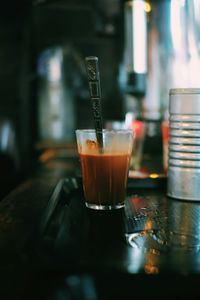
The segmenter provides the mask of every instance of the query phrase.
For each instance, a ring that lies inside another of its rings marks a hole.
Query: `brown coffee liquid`
[[[122,203],[124,202],[126,194],[126,187],[128,170],[129,162],[129,155],[122,153],[117,154],[80,154],[82,172],[84,192],[87,203],[106,205],[112,205]]]

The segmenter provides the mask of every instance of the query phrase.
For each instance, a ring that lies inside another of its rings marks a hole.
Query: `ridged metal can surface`
[[[184,89],[171,89],[169,95],[169,137],[168,172],[168,176],[167,195],[174,198],[185,200],[200,201],[200,89],[194,88],[188,88]]]

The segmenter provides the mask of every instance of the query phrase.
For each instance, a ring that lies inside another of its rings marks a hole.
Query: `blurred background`
[[[154,162],[152,172],[163,172],[163,125],[168,119],[168,98],[169,88],[200,87],[200,0],[194,0],[21,0],[2,3],[0,14],[0,130],[0,178],[5,188],[1,196],[28,174],[40,163],[56,152],[67,157],[74,155],[74,129],[93,127],[87,79],[84,64],[84,56],[94,55],[99,57],[102,92],[102,103],[104,127],[111,128],[132,127],[140,141],[140,159],[146,162],[132,167],[149,171],[148,161]]]

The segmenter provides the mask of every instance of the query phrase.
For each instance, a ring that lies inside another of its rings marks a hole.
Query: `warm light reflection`
[[[151,220],[147,220],[144,226],[144,230],[145,232],[149,231],[153,229],[153,224]]]
[[[150,264],[146,264],[144,267],[145,273],[150,274],[158,274],[159,272],[159,271],[158,267],[155,266]]]
[[[148,14],[151,10],[151,6],[149,2],[145,2],[145,10]]]
[[[47,149],[46,151],[41,154],[39,158],[40,162],[44,162],[43,163],[48,161],[50,159],[54,157],[55,157],[56,153],[56,150],[52,149]]]
[[[152,173],[148,176],[153,179],[159,178],[159,174],[155,173]]]
[[[159,273],[159,269],[157,265],[156,267],[156,256],[154,254],[150,253],[149,252],[146,256],[146,264],[144,265],[144,269],[145,273],[150,274],[157,274]]]

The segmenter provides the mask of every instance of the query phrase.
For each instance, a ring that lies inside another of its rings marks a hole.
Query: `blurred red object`
[[[167,173],[168,169],[168,151],[169,135],[169,124],[168,120],[164,120],[162,123],[161,127],[162,133],[163,150],[163,168],[165,173]]]
[[[131,128],[133,131],[135,135],[135,138],[137,138],[141,137],[144,133],[144,122],[143,122],[139,120],[133,120],[131,124]]]

